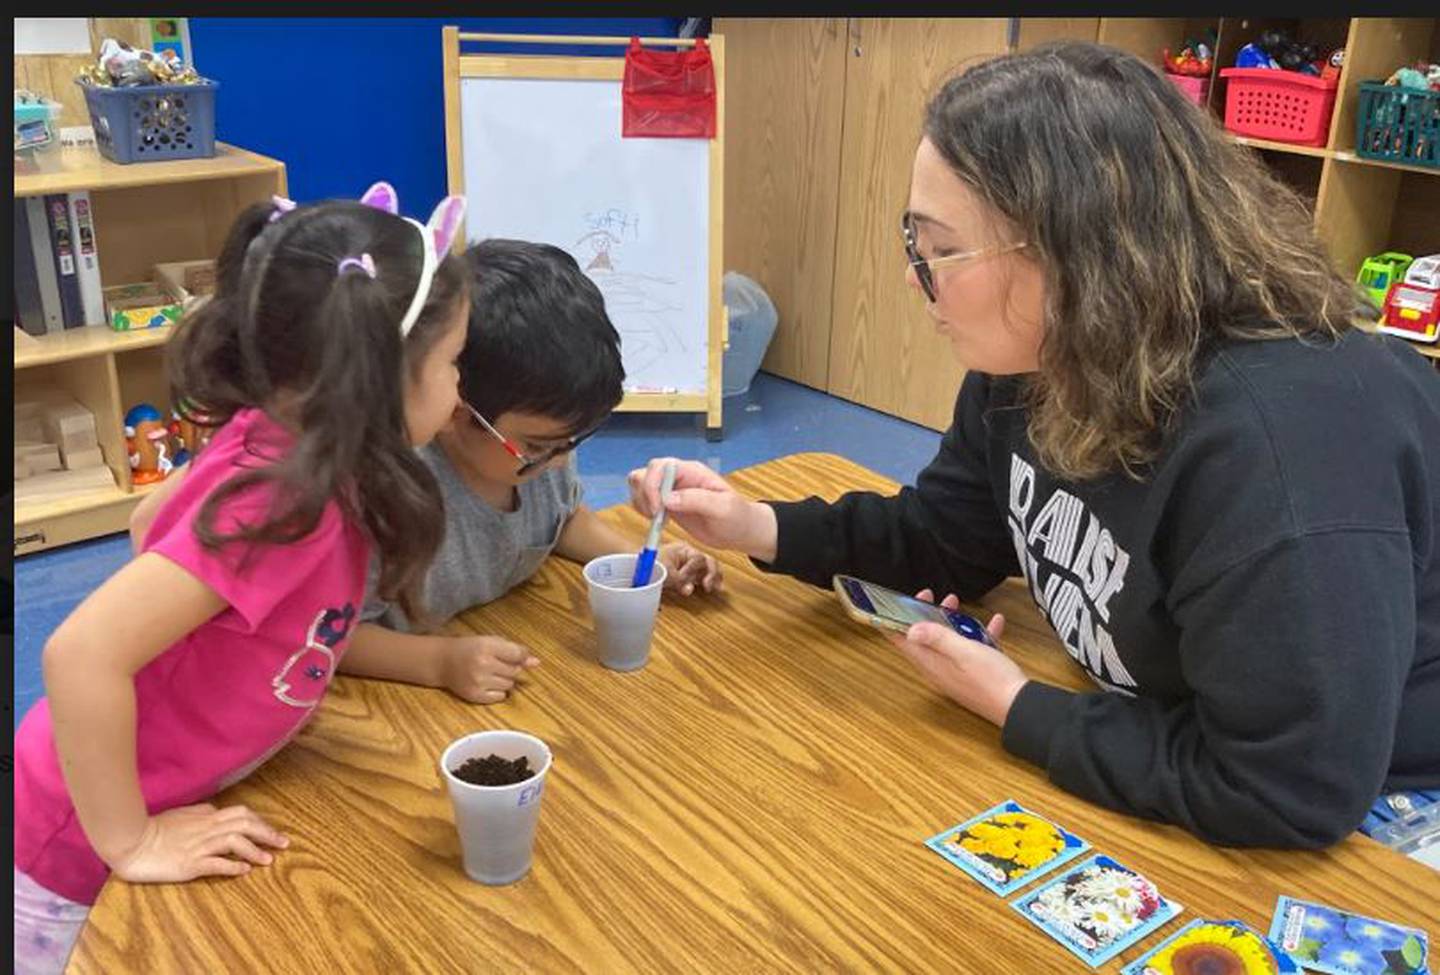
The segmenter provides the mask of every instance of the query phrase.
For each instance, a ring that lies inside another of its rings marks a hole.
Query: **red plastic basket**
[[[1281,142],[1319,147],[1326,145],[1330,120],[1336,96],[1337,82],[1293,71],[1258,68],[1225,68],[1219,74],[1228,81],[1225,111],[1224,128],[1237,134]]]

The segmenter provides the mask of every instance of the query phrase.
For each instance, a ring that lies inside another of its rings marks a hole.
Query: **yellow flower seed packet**
[[[926,840],[925,844],[997,895],[1006,896],[1033,880],[1076,858],[1091,848],[1089,843],[1052,822],[1025,809],[1013,800],[1008,800],[960,824]]]

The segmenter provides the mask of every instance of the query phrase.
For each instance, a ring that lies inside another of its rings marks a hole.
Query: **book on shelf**
[[[45,314],[31,241],[28,210],[21,199],[14,208],[13,286],[15,311],[17,323],[28,335],[46,335]]]
[[[44,202],[51,238],[52,255],[59,287],[64,327],[71,328],[85,325],[84,312],[74,251],[74,238],[69,215],[69,203],[65,193],[45,195]]]
[[[71,227],[73,235],[72,240],[82,305],[82,325],[101,324],[106,321],[98,257],[98,245],[93,218],[89,190],[78,190],[67,194]]]
[[[31,256],[41,299],[45,334],[64,331],[64,318],[60,295],[58,276],[52,250],[49,223],[44,200],[40,197],[25,197],[24,204],[30,238]]]

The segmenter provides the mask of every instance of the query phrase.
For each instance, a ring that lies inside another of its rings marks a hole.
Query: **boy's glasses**
[[[937,296],[932,268],[940,265],[1007,253],[1026,247],[1027,241],[979,249],[926,260],[919,255],[913,217],[908,211],[902,216],[901,227],[907,261],[915,271],[917,279],[928,301],[932,303],[936,302]]]
[[[511,440],[503,434],[469,403],[461,399],[461,402],[477,422],[481,426],[497,439],[505,450],[521,464],[515,475],[520,478],[556,458],[572,451],[581,443],[598,431],[598,426],[580,435],[570,438],[563,443],[546,449],[538,455],[532,457],[524,452]]]

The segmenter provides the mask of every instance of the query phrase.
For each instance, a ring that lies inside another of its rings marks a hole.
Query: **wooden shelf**
[[[1434,176],[1440,176],[1440,168],[1372,159],[1358,156],[1352,150],[1338,150],[1332,152],[1332,158],[1342,162],[1418,173]]]
[[[42,169],[29,159],[16,159],[13,196],[17,198],[83,190],[97,191],[282,173],[285,165],[279,161],[223,143],[216,143],[216,156],[211,158],[119,164],[106,160],[93,147],[60,149],[56,168]]]
[[[14,368],[20,369],[93,356],[141,349],[165,344],[175,329],[171,325],[132,331],[116,331],[105,325],[93,325],[40,336],[25,336],[30,341],[22,346],[17,342],[14,358]]]
[[[1321,158],[1330,158],[1335,154],[1327,148],[1300,145],[1231,134],[1229,137],[1236,143],[1264,150],[1281,152]]]
[[[66,516],[96,508],[136,500],[139,492],[127,492],[117,485],[79,492],[52,499],[38,498],[14,502],[14,519],[18,531],[20,525]]]
[[[1324,159],[1334,159],[1346,163],[1440,176],[1440,168],[1380,160],[1358,156],[1353,150],[1335,150],[1327,148],[1296,145],[1231,134],[1229,138],[1236,143],[1264,150],[1301,155]]]

